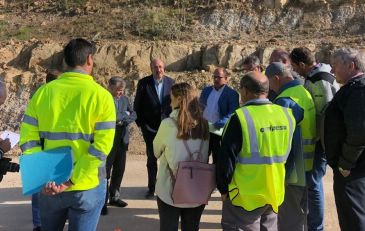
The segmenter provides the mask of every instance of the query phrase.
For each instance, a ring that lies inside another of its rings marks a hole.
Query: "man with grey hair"
[[[274,103],[291,109],[297,124],[293,138],[291,150],[286,163],[286,174],[285,199],[279,210],[278,219],[278,226],[280,231],[302,231],[306,230],[307,192],[306,186],[305,171],[306,166],[309,162],[307,153],[314,151],[314,145],[310,145],[308,141],[314,139],[316,135],[315,119],[315,107],[310,93],[301,85],[299,81],[294,79],[289,68],[282,63],[278,62],[273,62],[266,68],[266,74],[269,79],[270,84],[270,88],[278,94],[274,101]]]
[[[109,205],[120,207],[125,207],[129,204],[120,199],[120,186],[124,175],[126,160],[126,153],[128,149],[129,139],[129,131],[128,127],[130,123],[134,122],[137,118],[136,114],[130,104],[128,98],[124,94],[126,83],[123,78],[116,76],[109,79],[108,89],[113,96],[116,110],[116,126],[113,147],[107,158],[106,166],[107,184],[107,191],[104,205],[101,212],[101,215],[107,215],[108,211],[107,206],[108,198],[109,200]],[[110,178],[110,184],[108,183]]]
[[[247,72],[250,71],[257,71],[262,72],[263,70],[262,66],[261,65],[260,59],[255,55],[249,55],[243,60],[242,67],[243,71]]]
[[[333,170],[334,178],[334,192],[339,222],[341,230],[365,230],[365,77],[364,73],[365,61],[365,56],[364,52],[349,48],[342,48],[334,52],[331,62],[337,82],[343,84],[330,103],[325,114],[324,142],[327,157],[327,161]]]

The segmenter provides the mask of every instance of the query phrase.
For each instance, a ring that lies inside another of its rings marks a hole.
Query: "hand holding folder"
[[[55,184],[59,185],[69,180],[71,176],[73,165],[73,157],[72,150],[69,146],[55,149],[39,152],[27,155],[22,155],[20,158],[20,169],[24,195],[30,195],[41,191],[44,186],[49,182],[55,182]]]

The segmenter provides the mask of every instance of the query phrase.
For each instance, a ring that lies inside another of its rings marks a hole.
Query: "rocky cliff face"
[[[28,101],[36,89],[45,82],[46,69],[62,68],[62,49],[71,36],[93,37],[97,44],[97,51],[94,57],[95,64],[94,73],[95,79],[104,87],[111,76],[118,75],[124,77],[127,83],[127,95],[133,98],[137,81],[145,75],[150,74],[149,63],[152,58],[160,58],[165,61],[167,73],[178,81],[186,81],[200,89],[211,82],[211,73],[216,66],[224,66],[233,72],[230,85],[237,88],[240,74],[238,70],[244,57],[253,54],[258,55],[265,66],[272,50],[278,47],[290,49],[297,46],[306,46],[316,53],[317,60],[328,63],[331,52],[337,47],[348,46],[360,48],[364,46],[364,28],[365,3],[353,0],[276,0],[206,1],[210,2],[219,2],[213,7],[206,8],[200,1],[196,1],[194,20],[182,31],[184,35],[179,40],[169,41],[153,37],[159,40],[139,40],[145,37],[133,37],[133,31],[123,27],[123,39],[118,39],[119,27],[121,22],[117,15],[130,13],[129,24],[135,27],[139,26],[140,21],[134,21],[133,12],[141,12],[141,8],[135,8],[132,1],[112,1],[105,2],[86,1],[85,7],[76,11],[69,10],[60,14],[53,7],[54,1],[43,0],[26,3],[19,1],[0,1],[0,18],[0,80],[6,82],[9,92],[7,101],[0,109],[0,130],[9,129],[18,131],[20,122]],[[37,34],[32,34],[33,39],[21,42],[14,37],[1,37],[11,35],[10,31],[20,25],[27,26],[31,24],[36,25],[38,29]],[[142,142],[136,127],[132,126],[132,142]],[[141,144],[136,146],[131,152],[142,153]],[[158,13],[164,6],[154,7],[149,10]],[[104,23],[103,32],[95,35],[101,23]],[[29,16],[31,20],[24,20],[24,15]],[[14,11],[6,11],[9,7],[14,7]],[[111,18],[107,22],[103,21],[107,16]],[[67,16],[72,11],[74,16]],[[49,16],[49,12],[56,13]],[[190,8],[185,12],[191,12]]]
[[[124,77],[127,83],[127,95],[133,98],[137,81],[144,76],[150,74],[149,65],[150,60],[154,58],[161,58],[165,60],[167,73],[179,82],[186,81],[200,89],[211,83],[212,72],[216,66],[222,66],[231,70],[232,74],[230,85],[238,89],[239,78],[240,72],[236,71],[240,66],[243,58],[251,54],[257,54],[266,65],[271,51],[280,45],[263,46],[252,43],[239,44],[232,42],[223,43],[159,42],[132,42],[99,42],[94,59],[95,63],[94,74],[95,78],[101,85],[106,86],[107,81],[111,76],[116,75]],[[0,130],[9,129],[18,131],[21,119],[29,99],[36,89],[45,82],[46,69],[62,68],[62,51],[64,44],[48,41],[44,42],[38,41],[30,41],[23,43],[10,43],[0,48],[0,80],[6,82],[9,92],[7,101],[0,109]],[[319,61],[328,62],[331,51],[335,48],[335,44],[318,44],[312,43],[306,45],[315,52]],[[138,129],[133,125],[131,129],[132,133],[131,145],[133,146],[132,153],[143,153],[143,146],[132,144],[142,142]],[[294,44],[287,44],[286,48],[292,48]]]

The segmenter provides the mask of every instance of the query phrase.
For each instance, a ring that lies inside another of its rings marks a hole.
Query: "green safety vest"
[[[94,188],[98,186],[100,181],[105,179],[105,165],[106,159],[113,145],[116,121],[116,117],[114,101],[110,93],[94,81],[92,77],[88,75],[74,72],[65,72],[56,80],[44,85],[34,94],[27,107],[20,130],[20,147],[25,155],[36,153],[42,150],[41,143],[41,138],[43,141],[44,150],[49,150],[54,148],[67,146],[72,148],[74,163],[71,178],[73,185],[66,190],[68,191],[81,190],[86,190]]]
[[[315,106],[311,96],[309,92],[301,85],[296,85],[298,86],[291,87],[284,90],[276,99],[286,97],[291,99],[301,107],[304,111],[304,116],[302,121],[298,124],[301,129],[302,134],[303,156],[305,163],[305,171],[311,171],[313,167],[313,161],[315,148],[316,136],[316,115]]]
[[[291,112],[291,109],[272,104],[266,104],[262,105],[249,105],[236,110],[237,115],[241,125],[243,139],[242,148],[239,154],[232,180],[229,186],[229,195],[233,205],[239,206],[248,211],[267,205],[271,205],[274,211],[278,213],[278,208],[282,203],[284,199],[285,167],[285,163],[291,149],[291,143],[295,125],[295,120]]]

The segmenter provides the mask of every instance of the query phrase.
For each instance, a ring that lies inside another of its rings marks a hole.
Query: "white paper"
[[[219,129],[216,128],[213,123],[209,122],[208,121],[209,127],[209,132],[213,133],[219,136],[222,136],[223,130],[224,128],[223,127]]]
[[[6,130],[7,131],[2,132],[1,136],[0,137],[0,138],[4,140],[8,138],[9,139],[11,144],[11,148],[12,148],[18,143],[20,139],[20,135],[16,133]]]

